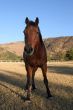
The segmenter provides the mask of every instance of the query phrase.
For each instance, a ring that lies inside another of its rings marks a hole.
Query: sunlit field
[[[42,73],[40,69],[40,67],[37,71],[35,77],[35,81],[37,89],[36,90],[32,92],[31,99],[31,101],[29,102],[25,101],[20,97],[24,96],[25,98],[26,94],[26,93],[24,89],[25,88],[26,80],[26,73],[25,66],[23,62],[0,62],[0,110],[73,110],[73,62],[48,62],[47,73],[47,75],[49,83],[49,87],[52,95],[53,95],[53,97],[49,99],[46,98],[46,91],[45,86],[43,82],[43,78]]]

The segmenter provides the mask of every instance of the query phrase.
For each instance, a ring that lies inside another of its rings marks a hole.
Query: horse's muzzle
[[[27,47],[26,45],[24,49],[25,55],[29,56],[33,55],[34,51],[34,47],[33,49],[31,46],[27,45]]]

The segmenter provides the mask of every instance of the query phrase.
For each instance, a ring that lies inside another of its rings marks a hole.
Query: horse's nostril
[[[24,50],[25,52],[25,53],[29,54],[33,53],[33,49],[34,50],[31,46],[26,46]]]
[[[24,51],[27,51],[27,48],[25,46]]]
[[[33,50],[32,46],[30,49],[30,52],[34,51]]]

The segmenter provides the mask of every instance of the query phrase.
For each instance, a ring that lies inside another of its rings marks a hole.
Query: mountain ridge
[[[66,53],[66,51],[71,50],[69,49],[73,48],[73,36],[65,36],[63,37],[49,38],[43,40],[47,51],[47,54],[51,56],[54,56],[58,53]],[[5,49],[6,50],[11,52],[17,55],[22,57],[23,56],[24,44],[25,46],[24,41],[18,41],[16,42],[7,43],[3,44],[0,44],[0,47]]]

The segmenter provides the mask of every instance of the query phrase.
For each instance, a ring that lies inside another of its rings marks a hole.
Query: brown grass
[[[47,76],[49,81],[49,85],[51,92],[53,96],[54,97],[50,99],[46,99],[46,93],[45,86],[44,86],[42,73],[40,69],[38,69],[36,73],[35,80],[37,88],[33,93],[32,91],[31,102],[24,102],[21,98],[21,96],[26,96],[26,92],[25,92],[24,88],[26,81],[26,75],[25,66],[23,62],[22,63],[18,62],[20,63],[8,62],[10,63],[5,62],[1,62],[0,65],[0,110],[73,110],[73,62],[48,62],[48,67]]]

